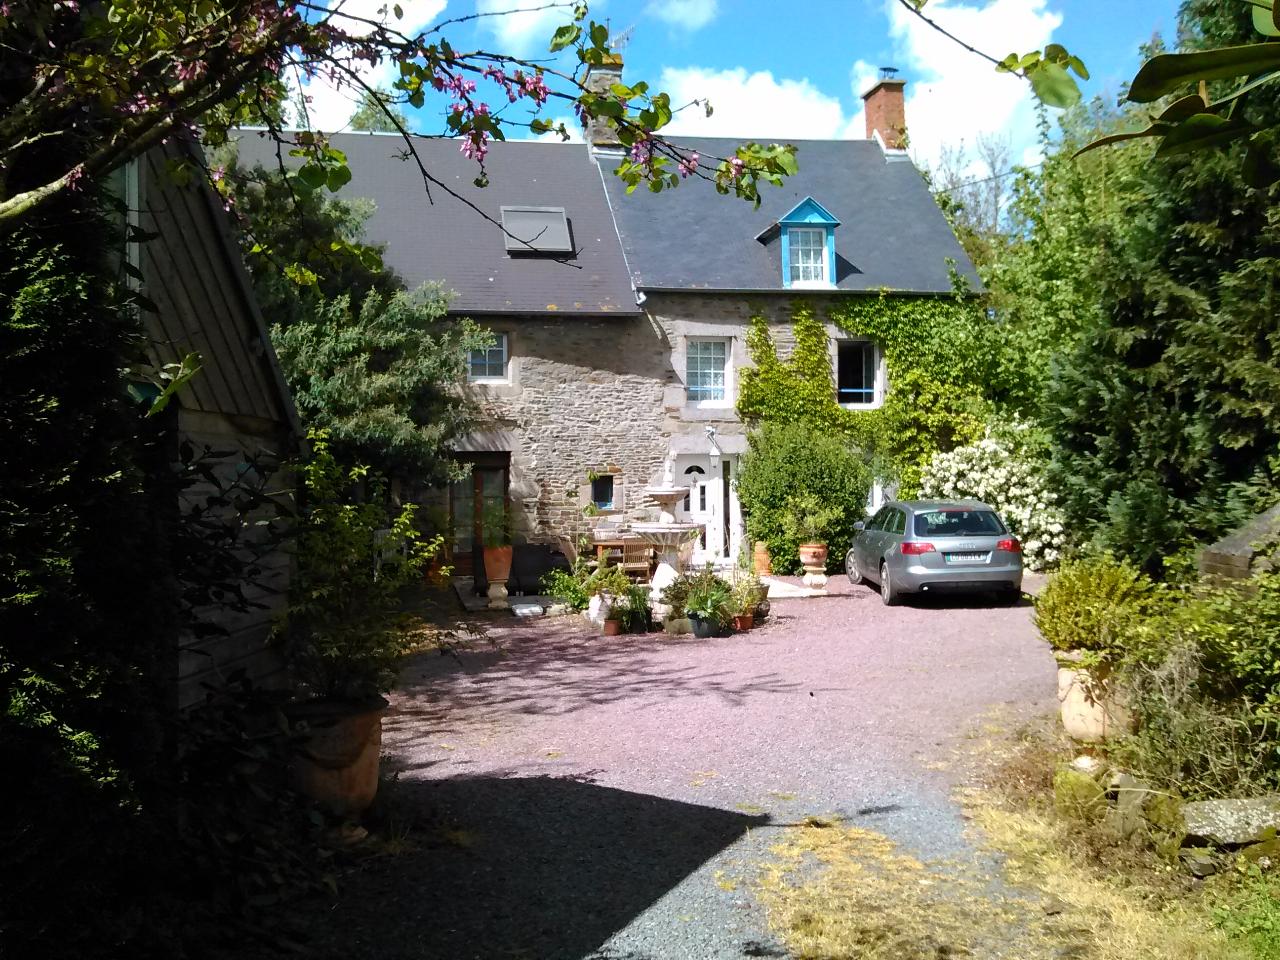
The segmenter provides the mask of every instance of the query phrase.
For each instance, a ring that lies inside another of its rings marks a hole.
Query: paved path
[[[959,774],[945,762],[994,708],[1006,716],[1045,713],[1053,706],[1054,660],[1034,633],[1027,604],[1013,609],[964,601],[886,608],[869,588],[852,589],[841,577],[828,598],[774,601],[771,620],[747,634],[719,639],[594,636],[575,618],[490,624],[490,640],[456,660],[432,656],[414,661],[385,725],[386,747],[403,769],[389,802],[415,819],[403,853],[374,864],[352,882],[333,919],[335,956],[658,960],[783,956],[745,882],[776,832],[813,814],[833,814],[891,837],[922,858],[972,858],[951,793]]]

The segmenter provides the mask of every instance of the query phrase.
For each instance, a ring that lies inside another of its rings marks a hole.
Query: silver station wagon
[[[875,580],[885,605],[895,605],[908,593],[993,592],[1011,603],[1020,599],[1023,571],[1021,546],[992,507],[975,501],[923,501],[887,502],[869,521],[856,523],[854,541],[846,557],[846,571],[853,585]]]

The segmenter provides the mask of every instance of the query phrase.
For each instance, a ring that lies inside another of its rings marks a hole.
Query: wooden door
[[[453,483],[450,490],[451,550],[454,565],[459,574],[473,574],[485,541],[486,525],[509,527],[509,456],[505,454],[470,455],[464,459],[472,465],[468,476]]]

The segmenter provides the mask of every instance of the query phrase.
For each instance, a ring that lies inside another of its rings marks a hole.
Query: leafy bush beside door
[[[841,562],[853,535],[853,524],[865,516],[865,508],[872,481],[871,471],[859,453],[838,437],[809,422],[765,423],[750,435],[750,450],[743,456],[736,487],[744,510],[748,536],[752,541],[763,540],[768,544],[776,572],[789,573],[799,570],[798,551],[799,531],[787,523],[795,498],[810,495],[835,513],[826,534],[832,562]]]

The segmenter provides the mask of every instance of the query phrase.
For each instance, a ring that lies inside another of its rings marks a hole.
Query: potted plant
[[[767,542],[763,540],[755,541],[753,557],[754,572],[760,576],[767,576],[772,573],[771,566],[771,557]]]
[[[687,575],[681,573],[662,590],[660,602],[670,609],[663,621],[663,630],[670,635],[684,635],[692,632],[692,624],[688,617],[686,608],[691,581]]]
[[[425,543],[415,526],[413,504],[390,512],[377,482],[369,483],[364,500],[351,496],[352,490],[368,480],[365,468],[342,468],[331,454],[323,431],[311,434],[312,456],[303,468],[302,508],[298,528],[297,571],[292,582],[289,603],[276,633],[299,691],[286,710],[299,743],[292,771],[297,788],[334,814],[355,818],[371,804],[377,791],[382,717],[408,643],[399,601],[402,588],[420,579],[423,567],[442,547],[440,538]]]
[[[633,584],[629,586],[620,603],[614,609],[618,611],[622,633],[647,633],[650,625],[650,601],[649,592],[645,587]]]
[[[632,582],[618,566],[602,562],[585,582],[583,588],[589,598],[586,614],[588,618],[608,630],[607,623],[610,619],[620,620],[620,613],[614,614],[614,608],[618,606],[630,587]],[[619,627],[613,629],[615,633],[621,631]]]
[[[509,516],[505,500],[489,500],[482,512],[483,559],[486,579],[489,583],[490,598],[506,599],[506,583],[509,578],[512,564],[513,548],[510,541]],[[495,586],[502,588],[496,591]]]
[[[736,631],[749,631],[754,625],[754,612],[759,599],[758,595],[759,582],[754,576],[746,575],[739,578],[732,588],[733,627]]]
[[[728,584],[712,574],[698,577],[691,582],[685,607],[696,637],[705,638],[719,634],[727,628],[733,616],[732,592]]]
[[[840,517],[841,510],[833,506],[824,507],[818,497],[811,493],[805,493],[790,498],[787,511],[783,517],[784,532],[788,539],[798,544],[797,549],[801,565],[807,568],[825,568],[828,552],[826,540],[832,527]]]
[[[1114,672],[1124,655],[1127,642],[1158,598],[1157,586],[1131,563],[1104,556],[1065,563],[1036,600],[1034,622],[1058,660],[1058,696],[1062,721],[1069,736],[1086,743],[1102,742],[1131,727],[1131,718]]]

